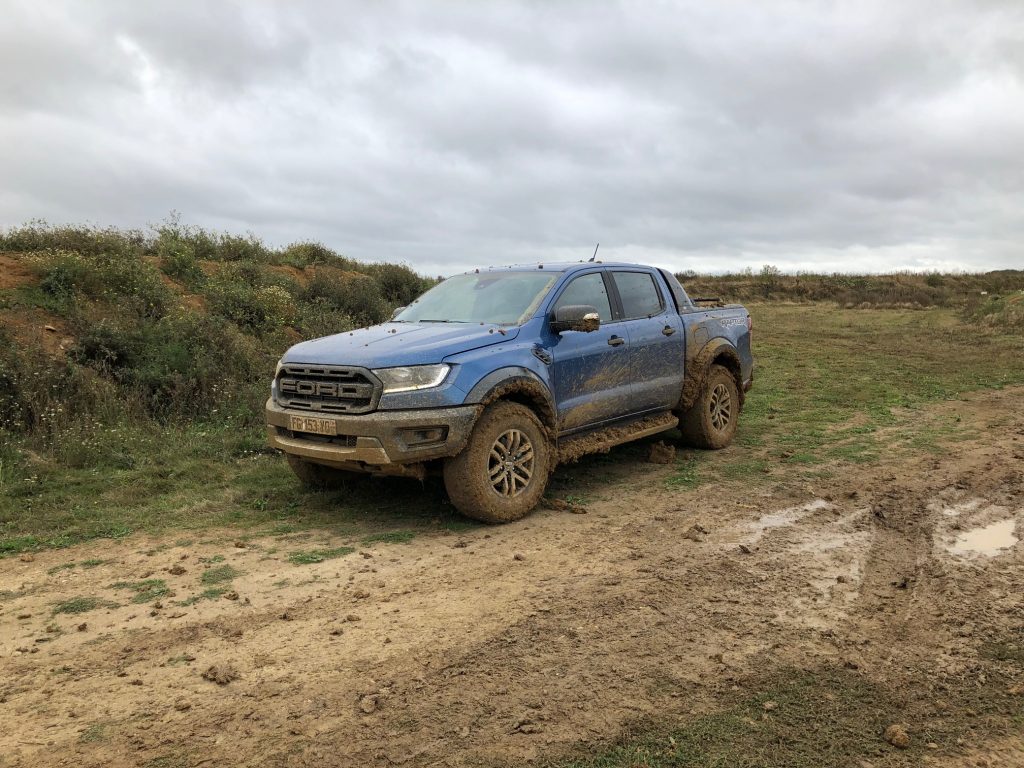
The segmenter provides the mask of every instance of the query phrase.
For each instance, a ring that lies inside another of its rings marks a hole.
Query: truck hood
[[[291,347],[281,359],[285,362],[377,368],[440,363],[448,356],[514,339],[518,335],[519,327],[461,323],[389,323],[383,324],[303,342]]]

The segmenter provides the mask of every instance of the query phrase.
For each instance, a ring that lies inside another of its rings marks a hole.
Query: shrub
[[[355,271],[359,269],[359,264],[338,254],[334,251],[319,243],[305,241],[291,244],[281,252],[279,258],[280,262],[301,269],[309,266],[324,265]]]
[[[149,415],[162,419],[203,417],[242,405],[254,411],[265,389],[264,375],[272,363],[257,343],[218,319],[186,311],[154,322],[119,327],[109,323],[100,323],[80,338],[72,354],[73,359],[106,375],[120,386],[125,396],[140,403]]]
[[[158,271],[139,256],[114,253],[89,254],[64,251],[54,251],[37,258],[36,266],[41,275],[40,288],[47,294],[65,303],[70,302],[77,293],[126,308],[143,317],[159,317],[165,312],[172,298],[170,291],[163,282]]]
[[[965,308],[964,313],[967,319],[997,330],[1011,330],[1024,329],[1024,292],[1007,297],[997,296],[979,297],[971,301]]]
[[[161,251],[161,268],[164,273],[192,287],[197,287],[204,282],[205,276],[195,255],[190,250],[181,250],[167,249]]]
[[[97,415],[104,419],[114,419],[121,408],[117,392],[99,377],[64,360],[50,356],[39,346],[18,347],[0,334],[0,432],[37,435],[45,439],[61,434],[73,421],[88,416]]]
[[[208,281],[204,291],[212,311],[245,329],[259,333],[270,332],[294,321],[296,311],[294,301],[286,289],[277,285],[264,285],[258,276],[241,274],[237,271],[224,271]]]
[[[271,253],[260,240],[250,233],[244,237],[226,234],[220,236],[216,251],[217,258],[224,261],[252,261],[267,262],[271,260]]]
[[[144,249],[147,238],[138,230],[120,230],[114,227],[100,228],[92,226],[53,226],[39,219],[22,226],[13,228],[0,233],[0,250],[15,252],[70,251],[85,255],[116,254],[124,256],[139,256]]]
[[[370,325],[382,322],[390,315],[391,307],[383,295],[377,282],[371,276],[358,274],[340,274],[324,269],[318,269],[301,295],[302,299],[310,303],[318,301],[349,316],[359,325]]]
[[[300,309],[297,329],[304,339],[317,338],[347,331],[358,326],[351,316],[342,311],[337,309],[324,299],[317,298],[311,301],[303,302]]]
[[[406,306],[418,297],[432,285],[431,281],[417,274],[407,266],[395,264],[374,264],[365,266],[364,270],[375,279],[385,300],[393,306]]]

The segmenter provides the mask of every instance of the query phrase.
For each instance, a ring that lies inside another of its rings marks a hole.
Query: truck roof
[[[655,269],[648,265],[626,262],[615,262],[598,260],[593,262],[588,261],[568,262],[550,262],[493,266],[476,270],[471,270],[465,274],[470,274],[480,271],[526,271],[541,270],[553,272],[569,272],[595,266],[626,267],[638,267],[648,269]]]

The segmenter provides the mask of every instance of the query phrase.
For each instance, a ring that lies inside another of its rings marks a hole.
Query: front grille
[[[375,409],[383,386],[367,369],[330,366],[298,365],[284,365],[278,377],[278,401],[283,407],[321,412],[355,414],[366,413]]]

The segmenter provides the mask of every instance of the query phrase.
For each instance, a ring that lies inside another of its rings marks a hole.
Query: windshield
[[[395,317],[395,322],[435,322],[482,323],[506,325],[522,324],[534,311],[558,276],[551,273],[503,271],[457,275],[446,280],[425,293]]]

